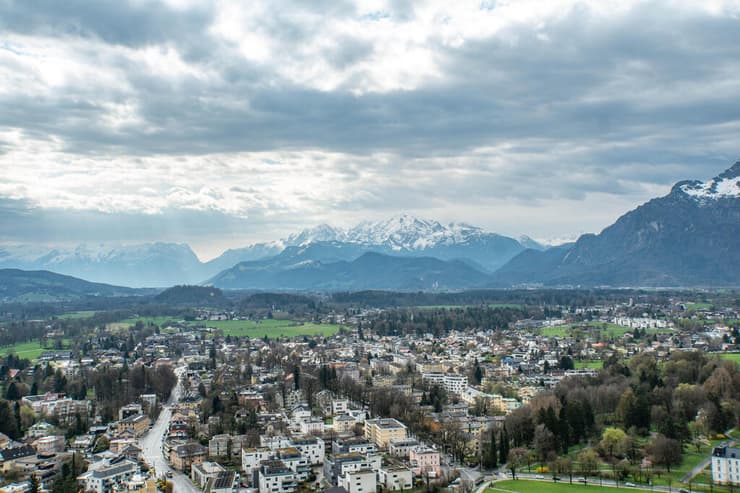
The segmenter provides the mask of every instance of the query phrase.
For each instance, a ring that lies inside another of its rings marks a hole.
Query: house
[[[370,469],[363,469],[356,471],[347,471],[340,480],[338,486],[345,488],[350,493],[375,493],[377,486],[376,473]]]
[[[79,482],[83,483],[85,492],[98,493],[111,493],[119,491],[123,488],[123,484],[131,480],[135,475],[139,473],[139,467],[136,461],[126,458],[119,459],[110,461],[106,460],[91,465],[89,470],[77,478]]]
[[[261,448],[252,448],[248,449],[246,448],[242,450],[242,470],[250,477],[251,473],[258,469],[263,461],[266,461],[272,458],[273,454],[272,450],[266,447]]]
[[[402,439],[407,437],[407,427],[394,418],[383,418],[379,419],[367,420],[365,423],[365,437],[373,441],[380,448],[384,448],[394,439]]]
[[[378,449],[375,443],[363,437],[351,437],[349,438],[337,438],[332,443],[332,452],[335,454],[357,453],[365,455],[376,453]]]
[[[348,414],[341,414],[343,415],[336,416],[333,420],[333,430],[337,433],[348,433],[352,431],[357,423],[354,417]]]
[[[206,462],[192,466],[190,475],[192,482],[204,491],[210,479],[218,477],[219,473],[226,471],[226,469],[218,463],[205,461]]]
[[[52,455],[64,451],[66,445],[64,436],[58,435],[50,435],[38,439],[34,442],[38,455],[43,456]]]
[[[24,458],[36,456],[36,451],[31,445],[22,445],[20,446],[7,448],[0,450],[0,467],[3,475],[6,475],[10,472],[16,469],[16,463]]]
[[[256,482],[259,486],[259,493],[291,493],[295,492],[297,488],[297,484],[294,473],[283,463],[279,460],[265,461],[259,469]]]
[[[433,449],[421,447],[417,447],[416,449],[412,449],[409,454],[409,461],[411,465],[411,469],[416,475],[421,476],[438,477],[441,471],[440,460],[440,456],[439,452]]]
[[[404,438],[402,439],[394,439],[390,441],[389,448],[389,453],[393,456],[397,457],[408,458],[410,451],[418,447],[419,443],[416,439],[410,438]]]
[[[325,449],[324,440],[314,436],[294,437],[290,442],[290,446],[296,448],[307,461],[312,465],[316,465],[323,464],[325,456]]]
[[[346,454],[333,454],[326,458],[324,465],[324,477],[330,484],[338,485],[341,478],[349,471],[357,471],[365,469],[376,471],[380,469],[382,458],[380,455],[372,455],[366,456],[356,453],[350,453]]]
[[[170,453],[170,460],[172,467],[180,471],[189,471],[193,465],[200,464],[204,462],[207,455],[207,449],[198,443],[196,442],[190,442],[173,447]]]
[[[140,437],[147,432],[151,424],[149,417],[143,414],[139,414],[135,415],[131,415],[120,421],[119,420],[118,426],[119,434],[128,430],[133,431],[135,437]]]
[[[724,446],[726,447],[714,447],[712,454],[712,479],[715,484],[730,485],[740,485],[740,448]]]
[[[400,466],[386,466],[381,468],[378,472],[379,483],[388,491],[402,490],[410,490],[413,486],[413,472],[406,467]]]

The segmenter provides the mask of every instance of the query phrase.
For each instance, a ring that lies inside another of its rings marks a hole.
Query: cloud
[[[0,195],[42,220],[49,212],[101,218],[136,217],[152,224],[195,222],[177,230],[182,239],[205,220],[224,228],[251,225],[250,237],[271,234],[267,220],[293,228],[328,219],[347,223],[406,210],[442,219],[466,220],[505,232],[544,236],[600,229],[628,209],[667,190],[678,179],[711,177],[735,160],[740,126],[740,61],[735,55],[740,41],[740,4],[731,0],[678,5],[668,0],[644,2],[589,1],[411,2],[251,2],[249,8],[229,2],[135,2],[0,2]],[[136,219],[126,223],[132,234],[149,235]],[[37,229],[50,228],[49,238],[58,234],[46,220]]]

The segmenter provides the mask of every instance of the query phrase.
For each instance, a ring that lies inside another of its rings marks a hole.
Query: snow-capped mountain
[[[713,200],[724,199],[740,198],[740,159],[730,168],[723,173],[712,179],[706,182],[696,181],[681,182],[674,188],[680,191],[702,203],[706,203]]]
[[[599,234],[584,234],[573,244],[551,248],[544,252],[524,251],[496,272],[495,276],[501,285],[541,283],[553,285],[668,286],[738,286],[740,276],[740,160],[729,169],[707,182],[685,181],[676,184],[668,195],[654,199],[625,214]]]
[[[85,244],[69,248],[52,248],[30,247],[26,245],[16,245],[0,246],[0,268],[15,268],[29,270],[48,270],[56,273],[73,276],[95,282],[101,282],[140,287],[160,287],[183,283],[193,283],[202,280],[204,274],[201,263],[188,245],[169,243],[150,243],[134,245],[102,244],[93,245]]]

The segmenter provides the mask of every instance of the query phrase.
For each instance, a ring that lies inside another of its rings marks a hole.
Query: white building
[[[732,447],[714,447],[712,455],[712,476],[714,484],[733,485],[740,485],[740,448]]]
[[[422,376],[422,380],[432,385],[436,385],[444,388],[449,393],[460,395],[464,392],[468,385],[466,376],[461,375],[437,372],[425,373]]]
[[[266,461],[272,458],[273,454],[272,449],[266,448],[260,448],[242,449],[242,469],[245,473],[249,474],[260,467],[262,461]]]
[[[369,469],[364,469],[357,471],[347,471],[344,476],[340,478],[339,485],[337,486],[344,487],[348,493],[375,493],[377,485],[376,474],[375,472]]]
[[[269,461],[263,464],[259,470],[258,477],[259,493],[291,493],[295,492],[297,488],[297,484],[294,473],[285,464],[279,461]]]
[[[83,483],[85,492],[102,493],[112,493],[115,491],[119,491],[124,483],[132,479],[135,474],[139,473],[140,469],[136,461],[126,458],[109,462],[106,460],[98,464],[91,465],[89,470],[78,477],[78,481]]]
[[[405,490],[410,490],[413,486],[413,474],[411,470],[402,466],[386,466],[388,467],[383,467],[378,471],[379,483],[387,490],[392,491],[404,489]]]

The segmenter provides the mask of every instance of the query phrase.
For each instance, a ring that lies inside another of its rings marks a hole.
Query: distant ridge
[[[0,269],[0,301],[6,302],[59,301],[75,300],[87,297],[133,296],[144,294],[145,291],[130,288],[90,282],[70,276],[62,275],[47,271],[25,271],[17,269]]]
[[[528,250],[518,255],[495,273],[495,285],[507,286],[524,284],[610,286],[740,286],[740,160],[728,169],[708,182],[686,181],[677,183],[668,195],[654,199],[627,213],[597,235],[589,234],[581,236],[576,243],[564,247],[552,248],[544,252]]]

